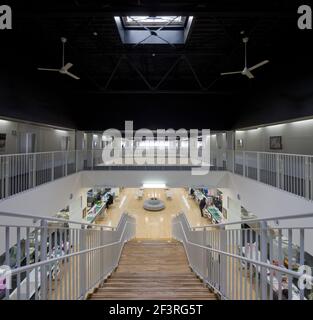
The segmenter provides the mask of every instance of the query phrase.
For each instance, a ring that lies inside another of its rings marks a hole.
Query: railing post
[[[54,152],[52,152],[51,158],[52,156],[51,163],[51,181],[54,181]]]
[[[8,156],[6,157],[5,168],[5,198],[9,197],[10,193],[9,191],[10,189],[10,175],[11,177],[10,168],[10,156]]]
[[[103,267],[104,253],[104,248],[101,248],[100,251],[100,270],[101,280],[103,276],[104,265]],[[103,246],[104,244],[104,236],[103,227],[101,227],[100,230],[101,234],[100,235],[100,245]]]
[[[207,250],[204,250],[203,248],[203,276],[204,280],[207,280],[208,276],[208,267]],[[202,241],[202,245],[206,247],[207,246],[206,239],[206,229],[204,226],[203,230],[203,234],[202,237],[203,237]]]
[[[220,285],[220,289],[221,293],[225,296],[227,296],[227,284],[229,280],[228,278],[227,280],[227,259],[225,255],[224,254],[220,254],[220,279],[219,277]],[[219,229],[220,239],[220,246],[219,250],[224,251],[222,252],[227,252],[227,232],[224,227],[223,227]]]
[[[257,181],[260,181],[260,154],[261,153],[257,152]]]
[[[79,171],[78,166],[80,161],[79,160],[78,150],[75,150],[75,159],[76,169],[76,173]]]
[[[43,261],[47,261],[47,229],[48,225],[47,224],[47,220],[41,220],[41,230],[40,237],[41,241],[40,250],[40,260]],[[47,266],[43,264],[40,268],[40,299],[42,300],[46,300],[47,298]]]
[[[306,156],[304,158],[304,172],[305,186],[304,195],[306,199],[310,199],[310,191],[309,193],[310,185],[309,167],[309,158],[310,157]]]
[[[80,290],[80,297],[83,298],[85,297],[86,291],[86,254],[82,253],[81,255],[80,253],[80,260],[79,258],[80,263],[79,268],[79,272]],[[85,250],[86,246],[85,228],[82,224],[81,230],[80,228],[79,246],[79,250],[81,251]]]
[[[68,151],[65,151],[65,176],[67,176],[68,172]]]
[[[91,163],[91,168],[93,171],[94,167],[94,149],[92,149],[91,152],[91,158],[92,156]]]
[[[232,150],[232,172],[235,173],[235,161],[236,151],[234,150]]]
[[[260,221],[260,248],[261,262],[266,263],[267,263],[267,235],[268,227],[266,222],[262,221],[261,223]],[[260,276],[261,288],[261,299],[263,300],[267,300],[267,272],[266,268],[262,267],[261,268]]]
[[[37,186],[36,185],[36,174],[37,164],[37,160],[36,153],[34,153],[33,156],[33,187]]]
[[[11,227],[7,226],[5,228],[5,265],[9,267],[11,267],[10,262],[10,228]],[[5,299],[8,300],[9,300],[10,296],[10,290],[11,289],[7,288],[5,290]]]
[[[280,188],[280,174],[281,170],[280,169],[280,155],[278,154],[276,154],[276,187],[279,188]]]
[[[285,157],[286,156],[282,155],[280,161],[281,178],[280,183],[280,188],[283,190],[285,190]]]

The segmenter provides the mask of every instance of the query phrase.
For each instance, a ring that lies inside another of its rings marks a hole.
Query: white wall
[[[300,197],[265,184],[237,175],[230,174],[229,187],[232,199],[237,199],[237,195],[239,195],[241,203],[246,209],[261,218],[266,218],[274,216],[283,216],[308,213],[313,213],[313,201],[308,201]]]
[[[227,211],[227,221],[225,222],[230,222],[237,221],[241,219],[241,202],[234,198],[234,193],[231,189],[227,188],[218,188],[223,194],[223,198],[222,205]],[[238,226],[234,226],[235,229]]]
[[[19,141],[21,133],[34,133],[36,136],[36,152],[54,151],[61,150],[62,142],[63,137],[69,137],[69,149],[74,151],[75,147],[75,130],[58,130],[46,126],[33,124],[29,124],[21,122],[5,120],[0,119],[0,134],[6,134],[6,144],[5,151],[0,151],[2,155],[3,154],[14,154],[20,152],[19,147],[20,141]]]
[[[283,216],[304,214],[309,213],[313,213],[313,202],[311,201],[305,200],[295,195],[275,188],[250,179],[235,175],[230,174],[230,180],[229,189],[232,194],[232,198],[235,199],[239,193],[241,203],[248,211],[254,214],[259,218],[267,218]],[[307,219],[297,219],[282,221],[280,222],[279,226],[284,228],[293,227],[293,228],[300,227],[313,226],[313,218]],[[313,255],[313,234],[312,230],[306,231],[305,242],[305,250]],[[297,234],[294,234],[293,242],[299,245],[299,238]]]
[[[255,151],[292,153],[301,154],[313,155],[313,119],[308,120],[298,121],[282,124],[270,126],[262,127],[255,129],[240,131],[236,131],[236,141],[239,139],[243,139],[243,150]],[[282,142],[283,150],[270,150],[270,136],[282,136]]]
[[[221,190],[225,198],[229,197],[237,202],[239,193],[241,205],[259,217],[281,216],[304,213],[313,213],[313,202],[305,200],[290,193],[275,188],[256,181],[226,172],[211,172],[205,176],[192,176],[190,172],[186,171],[121,171],[85,171],[62,178],[16,195],[6,200],[0,201],[0,212],[8,212],[46,216],[53,216],[60,210],[66,207],[72,201],[77,201],[80,197],[89,188],[96,185],[109,186],[140,187],[143,183],[150,182],[164,182],[170,187],[198,187],[217,188]]]
[[[102,171],[100,170],[91,172],[87,171],[81,172],[82,178],[82,186],[86,188],[95,185],[99,185],[113,187],[141,187],[145,183],[161,182],[170,187],[211,187],[213,188],[217,186],[226,187],[228,172],[211,172],[207,175],[199,176],[193,176],[190,171],[148,171],[144,170],[136,171],[120,171],[116,170],[110,171]]]
[[[77,193],[73,194],[73,199],[71,199],[69,203],[69,207],[70,219],[76,221],[81,221],[83,222],[84,220],[82,216],[83,210],[87,205],[87,192],[90,188],[80,188],[80,189]]]
[[[72,193],[74,197],[81,193],[81,178],[80,174],[74,174],[67,177],[51,182],[14,196],[6,200],[0,202],[0,212],[16,213],[35,216],[55,216],[57,212],[69,205],[70,201],[70,196]],[[28,219],[24,219],[9,218],[4,216],[0,216],[0,224],[11,224],[34,225],[32,220]],[[4,250],[4,228],[0,228],[0,255]],[[16,244],[16,236],[12,230],[10,238],[11,245]]]
[[[59,211],[67,206],[71,199],[71,194],[78,195],[81,190],[81,175],[78,173],[45,184],[19,194],[13,196],[6,200],[0,201],[0,212],[8,212],[26,214],[38,216],[54,216]]]

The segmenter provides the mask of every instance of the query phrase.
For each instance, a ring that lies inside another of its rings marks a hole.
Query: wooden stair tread
[[[108,300],[112,299],[139,300],[191,300],[195,299],[204,300],[216,300],[216,295],[210,291],[190,269],[184,248],[181,243],[176,241],[160,240],[134,240],[125,244],[118,267],[114,273],[88,298],[91,300]]]
[[[162,292],[169,291],[177,291],[188,292],[192,291],[203,292],[208,292],[208,289],[204,287],[194,286],[196,287],[184,287],[172,286],[168,286],[166,287],[162,287]],[[131,287],[127,286],[121,287],[110,287],[105,286],[100,288],[97,291],[97,293],[102,292],[106,292],[109,290],[115,291],[116,292],[121,291],[125,292],[125,289],[127,292],[138,291],[138,287]],[[141,287],[139,291],[144,292],[149,291],[154,292],[158,291],[160,287],[153,287],[155,288],[149,287],[144,287],[146,288]]]
[[[117,300],[121,300],[119,299],[128,300],[216,300],[216,299],[215,295],[210,297],[206,295],[198,296],[191,297],[190,295],[186,296],[171,295],[162,294],[158,295],[130,296],[110,295],[106,296],[94,296],[89,299],[90,300],[110,300],[108,299]]]

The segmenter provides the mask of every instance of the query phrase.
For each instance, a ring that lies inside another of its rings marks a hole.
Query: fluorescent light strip
[[[166,188],[166,184],[164,183],[144,183],[142,187],[145,189],[164,189]]]
[[[55,129],[55,132],[59,134],[67,134],[67,131],[58,129]]]
[[[293,124],[297,124],[295,125],[302,124],[307,124],[313,121],[313,119],[307,119],[305,120],[301,120],[293,122],[290,123]]]
[[[286,123],[281,123],[283,124],[279,124],[268,126],[263,127],[266,129],[271,129],[278,128],[282,127],[286,125]]]

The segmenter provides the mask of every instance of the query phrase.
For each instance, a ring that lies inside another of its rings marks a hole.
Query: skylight
[[[121,39],[124,44],[134,44],[135,46],[149,44],[163,44],[173,46],[176,44],[182,44],[186,43],[190,29],[193,20],[193,16],[133,16],[116,16],[114,17]]]
[[[150,28],[161,27],[167,28],[174,27],[178,27],[183,28],[185,24],[186,20],[186,17],[178,16],[125,16],[127,17],[122,17],[123,21],[125,27],[137,28],[146,27]]]

